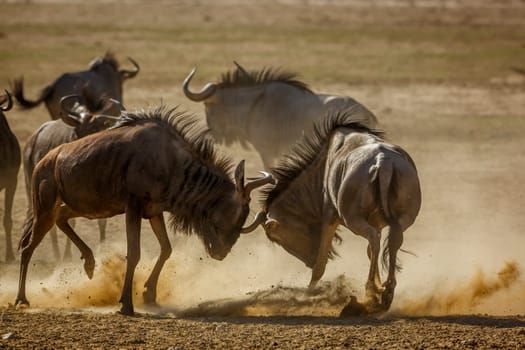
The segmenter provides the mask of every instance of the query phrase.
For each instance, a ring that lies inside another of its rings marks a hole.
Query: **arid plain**
[[[240,239],[224,262],[207,257],[201,243],[194,237],[170,234],[174,251],[159,279],[159,310],[142,306],[142,287],[159,251],[148,224],[143,222],[142,255],[135,277],[137,317],[124,317],[116,313],[125,269],[124,217],[109,219],[107,242],[98,244],[97,223],[78,219],[76,229],[94,250],[97,264],[92,281],[84,275],[78,253],[69,261],[54,261],[49,237],[36,250],[28,276],[29,309],[14,309],[19,264],[4,264],[4,230],[0,230],[0,348],[144,348],[148,349],[241,348],[525,348],[525,185],[525,76],[518,71],[525,69],[525,4],[521,1],[273,1],[218,1],[136,1],[114,2],[0,1],[0,89],[8,89],[12,80],[24,75],[27,96],[31,98],[61,73],[85,70],[91,60],[111,49],[124,67],[129,55],[142,66],[139,75],[124,84],[124,104],[128,110],[151,108],[163,103],[204,117],[204,106],[185,99],[180,84],[194,66],[198,70],[192,84],[197,87],[219,78],[221,73],[234,69],[234,60],[251,69],[274,67],[294,72],[314,91],[353,96],[376,114],[389,140],[404,147],[414,158],[422,182],[423,205],[416,223],[406,232],[403,247],[416,255],[399,254],[403,265],[391,311],[379,316],[343,319],[336,316],[351,294],[362,298],[368,265],[365,240],[342,230],[343,243],[336,248],[341,256],[329,262],[320,291],[315,296],[306,291],[310,270],[278,246],[271,243],[261,230]],[[15,108],[5,114],[21,145],[49,117],[43,105],[29,112]],[[248,176],[255,176],[263,165],[255,151],[235,146],[218,148],[235,160],[246,159]],[[15,245],[20,236],[27,205],[21,170],[14,207]]]

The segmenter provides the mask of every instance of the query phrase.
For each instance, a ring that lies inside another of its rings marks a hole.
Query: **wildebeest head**
[[[250,194],[252,190],[268,183],[273,183],[273,177],[268,173],[262,172],[263,176],[245,184],[244,175],[244,160],[237,165],[235,172],[235,189],[232,191],[224,191],[219,200],[217,200],[214,207],[206,210],[203,214],[201,219],[193,222],[196,231],[202,240],[209,255],[214,259],[221,260],[226,257],[241,234],[251,232],[261,223],[263,218],[258,215],[251,224],[243,228],[244,223],[250,211]],[[198,212],[200,208],[193,208]]]
[[[243,228],[243,225],[249,213],[250,194],[252,190],[268,183],[273,183],[273,177],[268,173],[262,172],[263,176],[245,184],[244,175],[244,160],[237,165],[235,172],[235,190],[228,196],[217,202],[209,216],[208,221],[202,224],[207,226],[202,231],[206,233],[200,235],[208,253],[213,258],[219,260],[224,259],[238,239],[241,233],[248,233],[252,231],[262,222],[260,217],[256,217],[254,221],[248,226]]]
[[[61,120],[68,125],[73,127],[78,138],[109,128],[119,120],[118,116],[107,115],[108,111],[112,110],[117,106],[119,109],[119,116],[121,106],[119,102],[113,99],[108,99],[104,98],[100,99],[95,103],[88,98],[84,101],[88,102],[85,105],[80,103],[81,99],[81,96],[76,94],[63,97],[60,102],[61,107],[64,113],[61,113]]]
[[[121,82],[127,79],[135,77],[139,72],[140,68],[137,62],[130,57],[127,57],[130,62],[134,65],[135,69],[131,70],[121,69],[117,61],[114,56],[111,52],[107,52],[104,57],[99,57],[94,59],[89,65],[89,70],[95,72],[102,72],[106,70],[111,70],[116,72],[119,74]]]
[[[312,225],[302,220],[290,220],[290,218],[281,217],[278,212],[274,213],[270,212],[268,214],[264,214],[266,219],[261,225],[264,229],[267,237],[273,242],[283,247],[288,252],[303,262],[308,267],[313,267],[316,261],[320,242],[320,227],[317,225]],[[263,215],[261,211],[258,215]]]

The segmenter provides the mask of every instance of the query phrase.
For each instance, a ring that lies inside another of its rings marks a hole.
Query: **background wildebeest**
[[[12,228],[13,224],[12,217],[12,212],[14,196],[17,184],[17,177],[21,162],[20,146],[17,139],[11,130],[3,112],[9,111],[13,106],[11,95],[6,91],[5,95],[0,97],[0,191],[5,189],[3,226],[5,231],[5,245],[6,253],[5,258],[7,263],[14,260],[14,255],[12,245]],[[1,105],[7,102],[6,106]]]
[[[303,135],[311,133],[314,122],[331,112],[344,111],[355,120],[374,128],[377,123],[376,116],[365,107],[350,97],[315,93],[304,83],[296,79],[296,74],[270,69],[248,71],[236,63],[236,70],[224,73],[219,83],[208,83],[200,92],[193,92],[188,88],[196,69],[188,75],[183,84],[183,92],[191,101],[204,102],[205,106],[207,123],[218,142],[229,144],[233,142],[250,143],[260,155],[266,170],[276,165],[279,158],[290,151],[292,147]]]
[[[76,140],[85,136],[108,128],[114,124],[118,117],[109,116],[104,114],[116,104],[121,105],[113,100],[91,95],[89,89],[84,88],[81,95],[71,95],[63,97],[60,104],[64,112],[59,119],[46,122],[33,133],[26,142],[22,152],[26,192],[28,199],[27,220],[32,217],[31,182],[33,172],[36,165],[50,150],[62,144]],[[55,257],[59,259],[59,251],[55,226],[51,231],[51,235]],[[106,219],[98,219],[101,241],[105,240]],[[67,259],[71,257],[71,242],[67,240],[64,256]],[[81,104],[83,100],[85,104]]]
[[[27,100],[24,96],[23,79],[21,78],[14,81],[13,86],[13,93],[20,106],[26,109],[34,108],[44,101],[52,119],[59,119],[62,112],[60,105],[60,99],[66,95],[77,94],[81,94],[83,89],[89,89],[88,94],[97,98],[110,98],[123,102],[122,84],[126,80],[135,77],[138,73],[140,68],[136,61],[129,57],[130,62],[135,66],[134,70],[119,69],[119,64],[112,53],[107,52],[104,57],[98,58],[92,61],[89,66],[88,70],[79,72],[70,73],[66,73],[62,75],[42,90],[39,97],[35,100]],[[86,106],[86,101],[81,99],[80,103]]]
[[[229,177],[230,161],[226,158],[218,157],[206,132],[193,131],[195,121],[185,115],[159,108],[155,112],[134,114],[123,112],[122,119],[115,127],[60,146],[52,150],[38,163],[33,176],[33,203],[34,219],[32,225],[27,225],[20,243],[22,249],[19,292],[16,300],[16,304],[28,304],[25,293],[25,282],[28,265],[34,250],[54,223],[76,244],[85,260],[84,268],[88,276],[92,277],[95,263],[92,251],[74,231],[68,223],[68,219],[81,216],[89,218],[104,218],[126,213],[127,253],[127,267],[121,300],[121,312],[128,315],[134,313],[131,290],[134,271],[140,257],[140,227],[142,218],[149,219],[153,231],[160,244],[160,255],[150,276],[145,284],[144,301],[148,304],[156,303],[156,285],[162,268],[172,251],[164,223],[163,211],[171,212],[173,227],[187,233],[194,232],[201,238],[210,257],[221,260],[228,254],[240,235],[243,224],[249,212],[250,191],[271,181],[270,174],[244,185],[244,161],[240,162],[235,171],[235,183]],[[245,230],[253,229],[253,225]]]
[[[328,259],[334,254],[332,243],[336,235],[337,226],[343,225],[356,234],[368,240],[368,255],[370,259],[370,266],[366,288],[367,295],[366,308],[358,312],[384,311],[390,307],[396,285],[397,253],[403,241],[403,233],[415,220],[420,208],[421,194],[417,170],[411,157],[400,147],[386,142],[381,138],[381,133],[352,121],[352,117],[342,113],[328,116],[322,125],[315,125],[314,135],[298,143],[292,154],[287,157],[273,171],[278,182],[274,188],[265,191],[263,212],[267,213],[268,219],[263,225],[269,239],[281,245],[286,250],[312,268],[310,287],[314,287],[324,273]],[[378,265],[380,250],[381,230],[386,226],[390,226],[383,250],[383,264],[388,270],[388,277],[382,286]],[[354,298],[343,312],[357,312]]]

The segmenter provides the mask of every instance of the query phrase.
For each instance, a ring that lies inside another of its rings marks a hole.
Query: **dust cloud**
[[[457,283],[455,287],[439,288],[430,292],[427,296],[419,297],[400,303],[391,313],[408,316],[437,316],[463,314],[517,314],[525,311],[525,283],[519,280],[521,273],[518,266],[515,262],[507,262],[497,274],[489,276],[479,269],[464,285]]]
[[[336,248],[340,256],[328,263],[325,275],[317,289],[312,292],[307,289],[311,270],[281,248],[267,240],[262,230],[241,237],[228,256],[220,262],[207,257],[201,242],[195,236],[170,235],[173,251],[159,278],[157,298],[160,308],[152,309],[145,306],[142,299],[143,286],[158,256],[158,246],[147,224],[143,226],[141,259],[135,272],[133,298],[137,312],[158,312],[184,316],[323,316],[336,317],[353,295],[362,302],[369,265],[366,253],[366,241],[342,229],[343,243]],[[399,254],[404,269],[396,275],[398,283],[392,309],[384,315],[405,316],[471,314],[512,315],[525,313],[525,282],[523,278],[524,258],[522,252],[523,238],[512,230],[503,230],[500,224],[511,220],[481,220],[487,213],[477,204],[479,216],[475,220],[465,215],[451,216],[446,206],[442,207],[430,196],[426,197],[433,210],[423,208],[417,223],[406,232],[403,247],[417,255]],[[38,248],[31,263],[28,275],[27,296],[33,309],[46,308],[87,309],[99,312],[114,312],[120,308],[119,301],[122,289],[126,264],[124,234],[111,236],[110,242],[98,244],[95,224],[89,223],[79,227],[82,232],[91,232],[89,245],[95,248],[96,267],[93,279],[89,280],[84,271],[78,253],[70,263],[57,262],[49,258],[50,248],[44,244]],[[18,265],[0,265],[0,306],[7,306],[15,301],[18,278]],[[468,207],[479,202],[474,194],[462,191],[463,199],[453,198],[455,207]],[[123,221],[109,221],[111,232],[123,232]]]

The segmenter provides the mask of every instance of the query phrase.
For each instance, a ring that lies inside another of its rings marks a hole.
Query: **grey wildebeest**
[[[3,112],[9,111],[13,105],[10,94],[6,91],[5,96],[0,97],[0,191],[5,189],[3,226],[5,231],[5,256],[6,262],[13,262],[14,256],[12,245],[12,228],[13,224],[12,217],[12,211],[15,191],[17,184],[17,176],[21,162],[20,146],[16,137],[11,130]],[[7,102],[6,106],[3,105]]]
[[[44,101],[47,109],[52,119],[59,119],[62,113],[60,105],[60,99],[65,96],[75,94],[81,94],[83,89],[89,87],[89,95],[99,98],[104,97],[114,99],[123,103],[123,98],[122,87],[125,80],[135,77],[138,73],[140,68],[136,61],[129,57],[130,62],[135,66],[134,70],[119,69],[119,64],[112,53],[108,52],[105,56],[94,60],[90,64],[88,70],[77,72],[63,74],[42,90],[39,97],[35,101],[28,100],[24,97],[23,78],[14,81],[13,86],[13,93],[16,99],[21,106],[26,109],[34,108]],[[86,101],[81,100],[79,104],[86,105]]]
[[[235,182],[229,176],[231,165],[229,159],[218,156],[206,132],[195,130],[195,119],[172,110],[168,111],[162,107],[153,112],[123,113],[121,121],[112,128],[57,147],[48,153],[36,166],[33,177],[33,204],[34,216],[32,225],[27,225],[20,243],[21,253],[20,281],[16,304],[27,304],[25,285],[28,265],[34,250],[54,223],[66,234],[81,251],[86,273],[91,279],[95,264],[92,250],[85,244],[68,223],[68,219],[81,216],[89,218],[104,218],[126,213],[127,265],[121,300],[121,313],[129,315],[134,313],[131,290],[134,271],[140,257],[140,227],[142,218],[149,219],[153,231],[160,244],[160,255],[146,283],[143,295],[145,304],[154,304],[156,300],[156,288],[159,275],[172,250],[167,234],[163,216],[164,211],[171,212],[173,228],[186,233],[195,233],[203,242],[207,253],[214,259],[222,260],[229,252],[243,231],[251,231],[256,226],[242,227],[249,212],[250,191],[273,180],[269,174],[244,185],[244,161],[240,162],[235,171]]]
[[[400,268],[396,256],[402,244],[404,231],[413,224],[420,210],[421,194],[417,170],[411,157],[401,148],[383,140],[382,133],[352,121],[348,122],[348,114],[329,115],[323,125],[316,125],[313,136],[305,138],[273,171],[278,184],[271,189],[265,190],[263,198],[263,209],[259,214],[266,213],[267,219],[263,224],[267,237],[312,268],[310,287],[314,287],[324,273],[328,259],[334,256],[332,242],[341,238],[336,232],[339,225],[343,225],[355,234],[368,240],[368,253],[370,266],[366,287],[366,302],[363,306],[353,299],[342,312],[371,312],[388,310],[393,299],[396,282],[395,272]],[[378,265],[381,246],[381,230],[387,226],[389,230],[384,243],[382,261],[389,273],[382,286]]]
[[[90,95],[89,89],[83,89],[81,95],[71,95],[63,97],[60,104],[64,112],[59,119],[46,122],[39,127],[28,139],[23,149],[22,155],[23,159],[26,191],[28,200],[27,221],[32,217],[31,183],[32,175],[36,165],[49,151],[58,146],[108,128],[115,123],[118,117],[110,116],[104,114],[115,105],[120,105],[118,101]],[[51,231],[52,245],[56,259],[60,256],[55,226]],[[106,219],[98,219],[101,241],[105,240]],[[68,260],[71,256],[71,241],[67,240],[64,256]],[[72,106],[66,108],[66,103]],[[80,104],[82,100],[84,104]]]
[[[217,141],[227,145],[239,141],[242,145],[251,144],[259,154],[266,169],[275,166],[282,155],[288,154],[293,145],[305,135],[311,134],[313,124],[329,112],[346,111],[353,119],[375,128],[377,120],[373,113],[351,97],[315,93],[304,83],[296,79],[296,74],[273,69],[264,69],[257,71],[248,71],[235,62],[237,70],[225,72],[218,83],[208,83],[201,91],[193,92],[188,87],[195,72],[194,68],[183,83],[183,91],[190,100],[204,103],[207,123]]]

